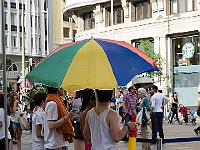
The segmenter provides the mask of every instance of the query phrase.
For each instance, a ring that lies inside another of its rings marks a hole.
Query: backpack
[[[142,116],[142,126],[146,126],[148,121],[147,117],[145,112],[147,111],[145,109],[147,108],[143,107],[143,109],[142,113],[143,111]]]

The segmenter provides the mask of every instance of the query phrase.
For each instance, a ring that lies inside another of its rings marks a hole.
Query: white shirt
[[[40,107],[39,106],[37,110],[33,112],[32,121],[32,133],[33,145],[36,145],[34,150],[40,150],[44,149],[44,138],[40,137],[37,137],[36,132],[36,125],[40,125],[42,126],[41,135],[42,137],[44,133],[44,113],[45,113],[43,109]]]
[[[56,131],[56,129],[52,130],[49,130],[47,121],[49,120],[50,121],[57,120],[58,118],[57,104],[55,102],[51,101],[49,102],[48,102],[45,108],[44,126],[44,142],[45,140],[44,148],[54,149],[59,148],[66,146],[68,146],[67,142],[65,141],[63,141],[63,134]]]
[[[2,127],[0,127],[0,139],[1,141],[4,137],[5,139],[5,124],[4,113],[4,109],[2,108],[0,108],[0,120],[2,123]],[[10,116],[7,116],[7,129],[8,139],[11,139],[11,135],[8,129],[10,125]]]
[[[90,112],[89,115],[88,124],[91,132],[91,136],[92,150],[118,150],[117,143],[112,140],[110,130],[108,125],[107,124],[106,120],[108,112],[112,109],[108,108],[106,109],[98,116],[93,107]]]
[[[158,93],[158,92],[154,94],[151,99],[152,99],[152,105],[150,106],[154,107],[153,112],[163,112],[162,106],[163,104],[163,100],[166,100],[167,102],[168,98],[166,97],[161,93]]]
[[[12,113],[11,116],[11,120],[14,122],[19,123],[18,119],[19,119],[21,112],[21,110],[19,106],[15,113]]]
[[[123,94],[121,94],[118,100],[119,106],[119,107],[122,106],[123,98]]]

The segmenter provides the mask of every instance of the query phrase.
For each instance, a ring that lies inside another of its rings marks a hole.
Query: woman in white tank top
[[[21,112],[21,109],[18,104],[19,104],[19,101],[17,99],[17,95],[15,93],[11,93],[9,97],[8,98],[8,104],[11,111],[11,119],[14,132],[15,137],[17,141],[17,144],[18,150],[21,150],[21,140],[22,130],[18,120],[20,116]]]

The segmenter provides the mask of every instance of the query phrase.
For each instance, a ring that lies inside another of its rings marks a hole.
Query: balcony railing
[[[72,42],[73,40],[73,38],[56,38],[56,43],[57,45],[61,45]]]

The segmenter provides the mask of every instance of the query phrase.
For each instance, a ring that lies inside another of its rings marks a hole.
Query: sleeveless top
[[[21,110],[19,106],[15,113],[12,113],[11,116],[11,120],[14,122],[19,123],[19,120],[18,122],[21,112]]]
[[[108,125],[107,124],[106,120],[108,112],[112,109],[108,108],[106,109],[98,116],[95,111],[94,108],[92,108],[89,114],[89,117],[88,122],[91,133],[91,136],[92,150],[118,150],[117,143],[112,140],[110,130]]]
[[[178,105],[175,103],[174,104],[173,102],[172,107],[178,108]],[[174,98],[174,102],[179,102],[178,101],[178,98]]]

